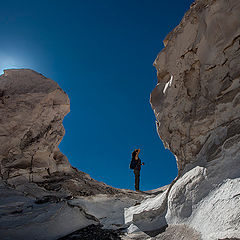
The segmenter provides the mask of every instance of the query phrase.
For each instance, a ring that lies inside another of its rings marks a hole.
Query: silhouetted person
[[[135,190],[138,191],[139,191],[140,174],[141,166],[145,164],[143,163],[141,163],[141,159],[138,156],[140,152],[140,149],[135,149],[132,153],[132,159],[131,163],[132,167],[129,168],[132,168],[133,166],[135,176]]]

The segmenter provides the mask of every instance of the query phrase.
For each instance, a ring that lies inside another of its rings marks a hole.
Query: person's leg
[[[134,170],[135,178],[135,190],[138,191],[139,189],[140,174],[140,171],[138,170]]]
[[[140,170],[139,170],[138,183],[138,188],[140,188]]]

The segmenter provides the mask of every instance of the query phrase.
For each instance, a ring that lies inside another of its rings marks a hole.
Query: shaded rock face
[[[21,188],[27,184],[32,183],[49,191],[58,191],[67,192],[73,196],[86,196],[101,193],[117,193],[117,190],[94,180],[88,175],[72,167],[69,163],[65,155],[59,151],[58,146],[64,135],[65,131],[62,122],[64,117],[70,110],[70,102],[66,93],[59,87],[57,83],[30,69],[10,69],[4,71],[4,74],[0,76],[0,113],[1,117],[0,122],[0,167],[1,179],[11,186]]]
[[[35,182],[40,181],[56,172],[71,172],[72,169],[66,157],[59,151],[58,146],[64,134],[64,129],[62,125],[62,121],[64,117],[70,110],[70,105],[68,97],[60,87],[53,81],[31,70],[5,70],[3,75],[0,76],[0,90],[1,94],[0,109],[1,120],[0,125],[0,160],[1,175],[2,179],[14,184],[20,181],[31,181]]]
[[[180,24],[168,35],[164,41],[165,47],[159,54],[154,63],[157,70],[158,83],[151,95],[151,103],[157,119],[157,130],[165,146],[173,152],[177,159],[178,169],[183,170],[187,164],[199,161],[205,161],[209,162],[218,158],[222,153],[222,147],[225,142],[229,142],[223,148],[227,148],[234,142],[239,140],[238,135],[240,132],[240,123],[239,119],[240,113],[240,60],[240,23],[239,19],[240,11],[240,4],[238,0],[233,0],[227,1],[223,0],[213,1],[199,0],[194,3],[184,17]],[[164,90],[172,76],[171,86]]]
[[[158,235],[155,239],[199,239],[208,240],[240,238],[240,150],[240,19],[240,2],[236,0],[197,0],[193,4],[180,23],[164,40],[165,47],[158,55],[154,63],[157,70],[158,84],[152,92],[150,101],[156,117],[157,131],[166,148],[170,149],[176,157],[179,172],[177,177],[169,187],[167,192],[152,199],[144,201],[139,205],[126,209],[125,214],[126,221],[135,225],[140,229],[146,232],[166,228],[165,232]]]
[[[124,208],[129,207],[144,198],[144,194],[114,188],[91,178],[88,174],[82,172],[71,166],[66,157],[59,151],[58,146],[64,134],[64,129],[62,123],[64,116],[70,111],[70,104],[67,94],[53,81],[34,71],[27,69],[13,69],[4,71],[0,78],[0,197],[0,239],[34,239],[39,240],[56,239],[93,224],[116,229],[124,227]],[[105,231],[98,227],[93,229],[99,229],[99,234],[111,235],[111,231]]]

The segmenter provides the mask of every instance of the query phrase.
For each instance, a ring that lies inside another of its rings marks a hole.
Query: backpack
[[[132,159],[129,167],[131,168],[129,169],[134,169],[136,167],[136,163],[135,159]]]

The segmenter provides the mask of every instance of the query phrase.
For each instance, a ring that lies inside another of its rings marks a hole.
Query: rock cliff
[[[65,156],[59,151],[58,146],[63,137],[65,132],[62,123],[64,117],[70,110],[70,103],[67,94],[59,87],[57,83],[47,78],[40,74],[28,69],[10,69],[4,71],[4,74],[0,76],[0,113],[1,117],[0,121],[0,167],[1,179],[13,187],[17,188],[29,183],[34,183],[48,190],[55,190],[68,191],[72,195],[81,195],[85,196],[100,193],[117,193],[117,190],[94,180],[88,175],[72,167]],[[81,184],[81,189],[77,186]]]
[[[150,101],[156,117],[157,131],[164,144],[176,157],[179,174],[166,193],[159,196],[149,202],[145,201],[139,206],[130,208],[126,211],[127,221],[135,223],[138,227],[147,231],[155,228],[165,232],[158,239],[179,239],[179,234],[168,234],[181,231],[183,239],[207,239],[240,238],[240,212],[239,208],[240,200],[240,83],[240,2],[236,0],[197,0],[193,4],[180,23],[164,40],[165,47],[158,55],[154,63],[157,71],[158,83],[152,92]]]
[[[124,227],[124,208],[129,207],[143,199],[145,194],[137,194],[131,191],[116,189],[92,179],[89,175],[78,170],[70,165],[66,157],[59,151],[58,146],[64,134],[64,129],[62,123],[64,116],[70,111],[70,104],[67,94],[53,81],[34,71],[27,69],[13,69],[4,71],[0,78],[0,197],[0,239],[54,239],[64,236],[89,225],[102,225],[107,228],[116,229]],[[97,226],[97,233],[101,234],[101,228]]]
[[[46,78],[42,75],[30,70],[5,70],[3,75],[0,78],[0,94],[1,98],[0,105],[1,122],[0,135],[0,141],[1,173],[2,179],[14,184],[23,181],[41,181],[56,172],[69,173],[72,169],[65,156],[58,150],[58,146],[64,134],[64,129],[62,125],[62,118],[69,112],[70,108],[69,100],[66,94],[61,90],[57,84],[51,80]]]
[[[240,74],[240,0],[196,0],[185,15],[180,23],[164,40],[165,47],[158,55],[154,63],[157,70],[158,83],[151,95],[150,101],[156,117],[157,131],[165,146],[175,154],[178,167],[178,176],[171,184],[150,193],[135,193],[128,190],[116,189],[96,181],[86,174],[72,167],[65,156],[57,148],[64,134],[62,120],[69,111],[69,100],[67,96],[55,82],[31,70],[25,69],[6,70],[0,77],[0,229],[1,239],[61,239],[105,239],[119,239],[128,240],[133,239],[202,240],[240,239]]]
[[[180,171],[184,169],[187,164],[202,161],[210,162],[219,157],[221,153],[221,147],[226,140],[231,138],[240,131],[239,122],[239,82],[240,70],[239,59],[240,23],[239,18],[240,8],[239,1],[226,1],[222,0],[214,1],[201,0],[194,3],[181,22],[164,40],[165,48],[157,57],[153,65],[157,68],[158,83],[151,95],[151,103],[157,119],[157,128],[159,135],[167,148],[173,152],[177,159],[178,167]]]

